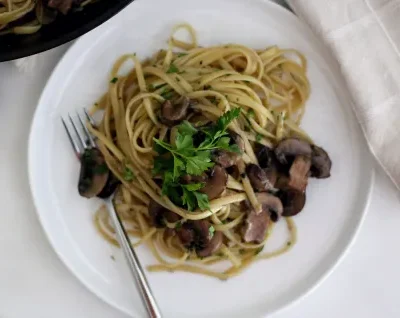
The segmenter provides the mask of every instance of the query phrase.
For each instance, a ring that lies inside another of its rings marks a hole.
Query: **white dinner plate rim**
[[[38,120],[39,113],[47,94],[48,85],[57,74],[68,54],[72,50],[85,40],[85,35],[73,43],[63,55],[53,70],[47,81],[39,99],[31,124],[28,142],[28,166],[29,184],[31,189],[33,202],[41,225],[54,251],[72,274],[77,277],[80,282],[101,300],[118,310],[130,316],[131,314],[122,309],[115,301],[108,299],[92,286],[82,274],[76,270],[67,257],[57,247],[53,232],[48,229],[49,225],[43,215],[40,211],[39,206],[41,205],[38,201],[34,184],[35,183],[33,173],[32,164],[34,153],[33,148],[35,126]],[[309,295],[325,281],[339,265],[346,255],[354,243],[359,233],[366,216],[370,203],[375,177],[375,170],[371,154],[366,161],[370,168],[369,174],[366,178],[369,182],[366,192],[367,199],[365,202],[357,224],[350,238],[339,253],[337,258],[328,266],[326,271],[307,289],[298,297],[292,300],[292,301],[270,313],[272,315],[287,309],[298,303]],[[292,19],[299,19],[293,13],[274,2],[269,0],[254,0],[262,2]],[[324,58],[333,61],[333,58],[325,47],[325,53]],[[367,149],[367,144],[363,135],[362,141]],[[318,45],[323,46],[323,44],[318,39]],[[335,72],[335,77],[342,76]],[[134,1],[131,5],[135,5]],[[347,92],[347,88],[343,87]]]

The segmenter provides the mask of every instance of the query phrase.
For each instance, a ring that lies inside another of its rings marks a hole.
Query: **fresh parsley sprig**
[[[209,210],[209,201],[207,195],[199,191],[204,185],[204,183],[199,183],[183,184],[180,179],[184,175],[199,176],[215,165],[211,159],[212,155],[212,151],[220,149],[236,152],[241,152],[236,144],[232,144],[229,136],[226,130],[231,122],[239,116],[240,112],[240,108],[234,108],[218,118],[216,125],[209,126],[197,129],[187,121],[181,123],[178,128],[174,145],[161,140],[154,138],[154,148],[158,155],[154,160],[153,175],[161,175],[163,180],[162,193],[167,196],[176,204],[187,207],[187,209],[191,211],[198,207],[202,210]],[[200,144],[195,143],[195,138],[199,136],[203,137]]]

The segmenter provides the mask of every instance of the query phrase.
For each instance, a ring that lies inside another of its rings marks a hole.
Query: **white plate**
[[[188,1],[174,0],[138,0],[116,17],[78,40],[56,67],[42,95],[33,121],[29,146],[29,164],[31,188],[41,222],[55,250],[68,267],[90,290],[115,307],[135,317],[145,316],[121,254],[102,240],[92,226],[92,216],[100,202],[79,197],[76,188],[79,167],[69,145],[60,121],[60,115],[90,105],[106,90],[108,73],[115,59],[125,52],[137,52],[139,57],[146,57],[165,45],[173,24],[185,21],[191,23],[198,32],[200,45],[235,42],[258,48],[274,45],[298,49],[305,54],[309,62],[309,75],[312,91],[303,125],[316,142],[328,150],[333,161],[332,178],[325,180],[312,180],[309,186],[306,208],[295,220],[298,227],[298,243],[291,252],[275,259],[258,262],[241,275],[226,282],[186,273],[149,273],[148,277],[165,317],[256,317],[277,311],[303,296],[327,275],[342,256],[354,237],[366,211],[373,176],[371,158],[350,106],[351,100],[336,65],[325,48],[318,42],[305,25],[289,12],[267,1],[217,0]],[[268,248],[276,246],[284,237],[284,222],[281,222]],[[155,259],[143,248],[138,251],[144,264],[152,263]],[[116,261],[111,260],[110,255],[115,255]]]

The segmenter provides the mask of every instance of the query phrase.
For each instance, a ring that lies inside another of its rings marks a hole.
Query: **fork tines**
[[[85,119],[82,119],[81,115],[76,111],[76,118],[78,119],[74,121],[74,119],[69,113],[67,122],[62,116],[61,119],[72,147],[78,157],[78,159],[85,149],[91,148],[95,148],[96,144],[93,138],[85,124],[87,121],[93,126],[95,126],[95,122],[84,108]],[[77,120],[78,124],[74,124]],[[69,121],[69,125],[66,123]]]

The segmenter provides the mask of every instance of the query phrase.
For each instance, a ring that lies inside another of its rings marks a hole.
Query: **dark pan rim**
[[[38,42],[30,46],[20,48],[14,51],[2,53],[0,49],[0,62],[8,61],[25,57],[46,51],[59,46],[75,39],[81,36],[102,24],[118,13],[128,5],[135,0],[129,0],[123,1],[116,2],[114,6],[107,10],[105,12],[94,19],[89,20],[84,24],[78,28],[68,32],[57,38],[41,42]]]

